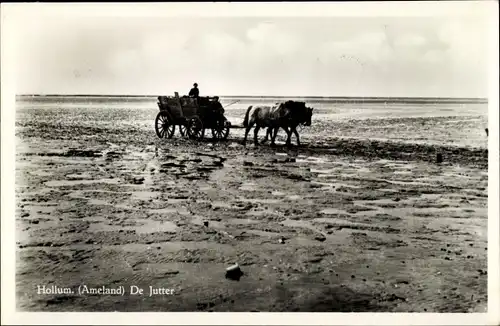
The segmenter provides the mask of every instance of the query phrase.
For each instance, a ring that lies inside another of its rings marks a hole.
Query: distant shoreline
[[[357,103],[361,102],[378,103],[393,103],[397,102],[410,103],[432,103],[436,102],[443,103],[473,103],[484,104],[488,103],[488,98],[463,98],[441,97],[358,97],[336,96],[252,96],[244,95],[240,96],[230,95],[228,96],[218,96],[222,99],[258,100],[287,99],[318,101],[341,102]],[[15,97],[20,100],[37,98],[38,99],[61,98],[75,97],[78,98],[116,98],[153,99],[159,96],[157,95],[122,95],[72,94],[20,94]]]

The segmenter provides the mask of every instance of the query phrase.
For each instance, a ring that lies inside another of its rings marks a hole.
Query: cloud
[[[55,19],[37,19],[24,27],[18,38],[18,87],[20,92],[120,93],[124,94],[169,93],[190,87],[194,80],[199,83],[203,93],[220,94],[286,94],[333,95],[456,96],[483,96],[487,88],[487,26],[478,19],[384,18],[265,18],[175,19],[169,20],[138,18],[128,20],[105,18],[86,20],[67,17]]]

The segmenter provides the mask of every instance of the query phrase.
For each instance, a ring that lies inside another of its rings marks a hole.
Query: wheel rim
[[[171,124],[164,124],[163,126],[166,132],[166,135],[168,138],[172,138],[174,134],[175,130],[175,125]]]
[[[214,128],[212,128],[212,135],[214,139],[225,140],[228,136],[229,132],[229,128],[228,124],[224,121],[220,121],[216,123],[216,127]]]
[[[179,125],[179,131],[181,135],[182,136],[186,136],[187,134],[187,127],[184,125]]]
[[[193,139],[199,139],[203,138],[204,134],[203,124],[199,118],[192,118],[189,122],[189,124],[187,130],[188,136]]]
[[[228,138],[230,128],[228,127],[226,127],[222,129],[222,139],[225,139],[223,140],[227,139],[227,136]]]
[[[160,112],[157,116],[155,120],[155,129],[156,133],[159,138],[164,138],[166,133],[166,130],[164,129],[164,125],[167,119],[167,117]]]
[[[167,115],[161,112],[156,116],[155,127],[156,133],[159,138],[172,138],[175,131],[175,125],[172,124],[171,125]]]

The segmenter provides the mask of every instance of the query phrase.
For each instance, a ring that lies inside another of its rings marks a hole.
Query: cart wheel
[[[186,126],[181,124],[180,126],[179,124],[179,132],[183,137],[187,136],[187,128]]]
[[[168,117],[166,113],[160,111],[157,116],[155,120],[155,130],[158,137],[161,138],[167,137],[168,138],[172,138],[174,134],[175,130],[175,125],[170,122]]]
[[[219,122],[220,125],[215,128],[212,128],[212,135],[213,139],[222,140],[226,140],[229,134],[229,132],[230,128],[228,123],[224,122]]]
[[[205,130],[204,129],[202,121],[197,117],[193,117],[188,121],[187,128],[187,134],[189,138],[194,139],[200,140],[203,139]]]

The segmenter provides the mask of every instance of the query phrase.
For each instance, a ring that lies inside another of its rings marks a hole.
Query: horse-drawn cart
[[[224,111],[218,97],[203,97],[193,98],[185,96],[180,97],[176,91],[175,96],[159,96],[158,99],[159,112],[156,117],[155,122],[155,129],[156,133],[159,138],[172,138],[175,132],[176,126],[178,126],[181,136],[186,136],[192,139],[202,140],[205,135],[205,129],[211,129],[213,139],[219,140],[223,140],[227,139],[231,125],[224,116]]]

